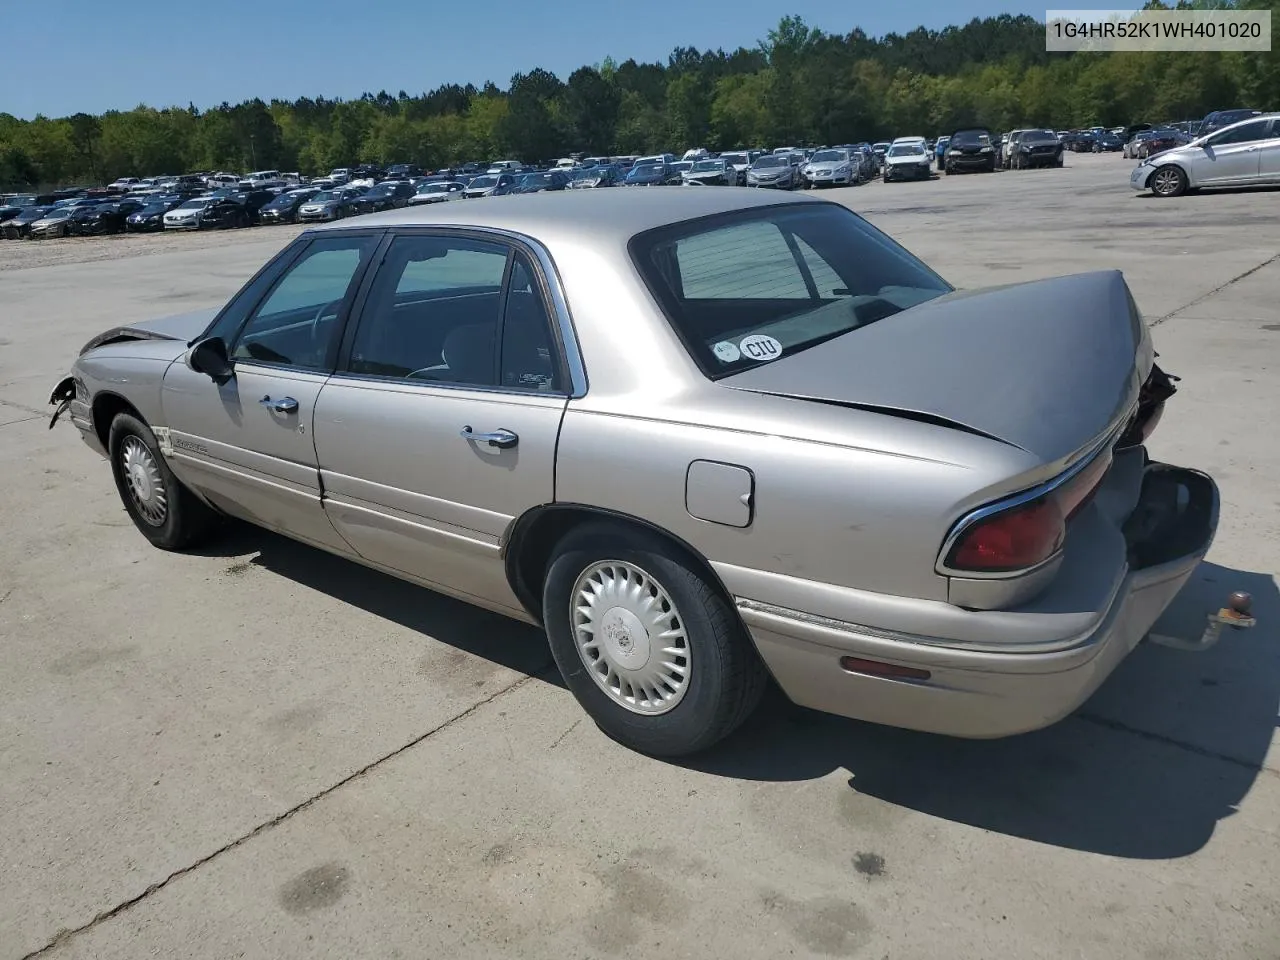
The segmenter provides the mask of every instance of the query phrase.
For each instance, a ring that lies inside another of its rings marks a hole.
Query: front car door
[[[1257,180],[1261,167],[1261,147],[1268,139],[1273,123],[1268,117],[1244,123],[1212,135],[1202,144],[1198,156],[1193,157],[1194,185],[1221,185],[1249,183]]]
[[[363,274],[382,236],[376,233],[327,235],[297,243],[299,249],[273,274],[269,269],[249,284],[215,321],[209,333],[226,341],[235,374],[222,386],[178,360],[169,367],[163,382],[161,399],[166,425],[161,441],[172,469],[185,482],[224,512],[320,546],[350,552],[323,512],[312,425],[316,399],[335,362],[341,327]]]
[[[316,410],[315,435],[327,512],[335,527],[363,558],[500,612],[524,615],[506,580],[501,549],[513,521],[530,508],[553,501],[556,442],[570,391],[558,313],[550,309],[548,278],[537,255],[524,246],[490,233],[403,232],[391,241],[354,324],[345,338],[338,369],[321,393]]]

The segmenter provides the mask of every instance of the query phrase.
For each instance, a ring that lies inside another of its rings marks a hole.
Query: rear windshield
[[[951,287],[911,254],[848,209],[838,205],[805,203],[757,209],[669,226],[637,235],[630,243],[632,259],[678,335],[702,369],[713,380],[763,362],[796,353],[951,291]]]

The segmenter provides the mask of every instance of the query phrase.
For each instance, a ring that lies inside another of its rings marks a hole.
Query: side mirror
[[[190,369],[208,376],[220,386],[228,382],[234,375],[234,367],[228,355],[225,342],[220,337],[210,337],[193,344],[186,353],[185,362]]]

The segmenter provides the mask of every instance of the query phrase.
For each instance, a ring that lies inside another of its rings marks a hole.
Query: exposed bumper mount
[[[1207,650],[1215,645],[1222,637],[1223,626],[1235,630],[1251,628],[1256,625],[1256,619],[1251,615],[1252,599],[1248,593],[1236,591],[1229,595],[1226,606],[1208,615],[1205,629],[1200,637],[1194,640],[1162,634],[1148,633],[1147,640],[1158,645],[1179,650],[1195,652]]]

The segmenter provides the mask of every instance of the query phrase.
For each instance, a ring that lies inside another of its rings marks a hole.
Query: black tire
[[[167,550],[177,550],[193,544],[211,533],[217,527],[218,515],[185,487],[172,473],[160,452],[155,436],[146,424],[129,413],[117,414],[110,427],[108,447],[113,476],[124,507],[137,528],[155,547]],[[152,480],[158,479],[165,501],[162,519],[148,518],[131,492],[124,462],[126,448],[131,439],[141,442],[149,454],[155,470]]]
[[[743,723],[758,704],[766,685],[767,673],[732,606],[717,585],[708,581],[683,551],[657,535],[608,523],[593,523],[571,531],[558,546],[543,586],[543,617],[553,656],[570,691],[604,733],[630,749],[653,756],[674,757],[690,755],[711,748]],[[652,578],[669,595],[685,633],[688,646],[689,682],[681,700],[667,712],[653,715],[635,713],[613,700],[592,677],[578,649],[569,605],[577,579],[593,565],[611,560],[631,564]]]
[[[1178,197],[1187,192],[1189,184],[1185,172],[1175,164],[1167,164],[1159,167],[1148,177],[1148,187],[1155,196],[1166,198]]]

